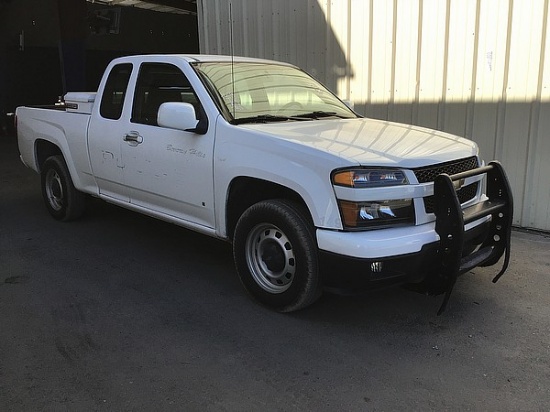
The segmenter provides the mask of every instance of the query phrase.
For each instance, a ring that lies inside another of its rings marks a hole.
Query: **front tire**
[[[286,200],[270,200],[260,202],[247,209],[240,218],[235,229],[233,243],[234,260],[241,281],[248,292],[260,303],[280,312],[289,312],[301,309],[313,303],[321,295],[322,283],[319,273],[317,248],[312,224],[305,217],[299,206]]]
[[[56,220],[67,221],[76,219],[83,214],[85,207],[85,195],[77,190],[74,186],[67,167],[63,158],[60,154],[46,159],[41,169],[41,181],[42,193],[45,204],[48,211]]]

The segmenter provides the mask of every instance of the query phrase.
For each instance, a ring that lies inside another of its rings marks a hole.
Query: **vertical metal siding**
[[[353,101],[357,111],[367,116],[435,128],[464,136],[477,142],[485,159],[499,159],[507,169],[516,200],[515,225],[550,230],[550,138],[550,50],[548,17],[550,0],[237,0],[198,0],[201,53],[230,54],[229,4],[232,3],[234,53],[291,62],[305,69],[343,98]]]

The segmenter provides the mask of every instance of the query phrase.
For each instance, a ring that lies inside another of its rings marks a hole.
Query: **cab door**
[[[103,93],[98,108],[91,117],[88,133],[88,147],[91,167],[99,189],[99,194],[107,197],[129,203],[129,194],[124,182],[123,164],[121,148],[128,123],[122,120],[129,81],[133,67],[132,63],[123,63],[113,66],[103,87]]]
[[[157,121],[157,115],[160,105],[165,102],[186,102],[194,105],[196,113],[200,113],[200,103],[186,76],[177,66],[167,63],[141,63],[134,93],[131,120],[121,147],[122,158],[124,162],[123,172],[131,203],[164,215],[168,215],[207,227],[214,227],[213,186],[213,166],[214,128],[210,127],[206,134],[201,134],[159,127]]]

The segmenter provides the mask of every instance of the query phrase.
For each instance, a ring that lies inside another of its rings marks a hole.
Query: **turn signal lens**
[[[336,172],[333,176],[333,183],[336,185],[357,188],[367,188],[374,187],[391,186],[408,184],[408,181],[403,171],[394,169],[353,169]]]
[[[414,223],[414,209],[412,199],[401,199],[399,200],[392,200],[365,202],[355,202],[340,200],[339,203],[343,221],[345,227],[351,229],[356,229],[367,228],[375,226],[382,226],[400,224]]]

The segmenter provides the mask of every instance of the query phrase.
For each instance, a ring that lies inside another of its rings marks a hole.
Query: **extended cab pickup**
[[[49,213],[58,220],[77,219],[84,211],[86,194],[232,243],[237,271],[245,288],[258,301],[278,311],[294,311],[313,303],[327,286],[359,288],[411,283],[424,292],[446,294],[440,310],[444,309],[457,277],[475,267],[493,265],[505,254],[504,264],[495,281],[508,266],[512,215],[512,197],[506,176],[499,162],[481,163],[475,142],[434,130],[361,117],[310,76],[292,65],[267,60],[196,55],[152,55],[118,58],[107,67],[97,93],[67,93],[62,104],[53,108],[18,107],[16,114],[19,149],[24,164],[41,174],[42,193]]]

